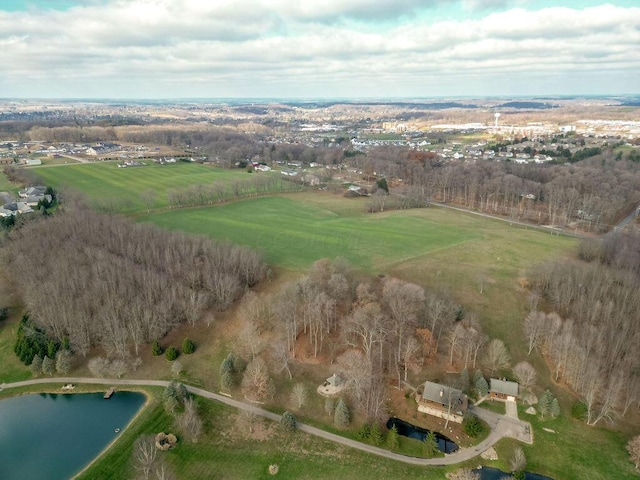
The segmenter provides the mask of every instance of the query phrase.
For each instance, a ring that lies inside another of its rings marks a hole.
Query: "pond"
[[[394,417],[391,417],[387,423],[387,428],[390,429],[395,425],[399,434],[411,438],[416,439],[423,442],[427,435],[430,431],[413,425],[409,423]],[[447,437],[435,431],[439,450],[447,454],[452,453],[458,450],[459,446]]]
[[[505,478],[511,478],[509,473],[504,472],[496,468],[488,467],[482,467],[472,471],[480,474],[480,480],[501,480]],[[544,476],[528,472],[525,472],[525,480],[554,480],[549,477]]]
[[[40,394],[19,396],[0,401],[0,478],[25,480],[38,479],[62,480],[69,479],[92,461],[110,442],[114,440],[145,403],[145,397],[142,393],[126,392],[117,392],[108,400],[103,399],[103,394]]]

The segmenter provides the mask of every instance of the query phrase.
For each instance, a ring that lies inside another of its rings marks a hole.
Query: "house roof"
[[[517,382],[514,382],[492,378],[490,380],[490,392],[493,392],[506,395],[513,396],[518,396],[519,386]]]
[[[344,380],[339,375],[334,373],[333,375],[326,380],[328,383],[334,386],[341,386],[344,382]]]
[[[459,399],[462,404],[465,396],[461,390],[432,382],[426,381],[422,395],[422,399],[432,402],[444,405],[448,405],[449,399],[454,405]]]

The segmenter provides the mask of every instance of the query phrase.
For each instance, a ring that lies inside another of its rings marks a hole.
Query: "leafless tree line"
[[[270,318],[273,326],[283,340],[273,347],[277,370],[290,372],[289,360],[300,355],[301,341],[309,341],[308,350],[312,356],[327,355],[332,363],[336,361],[339,371],[347,378],[354,406],[362,411],[370,421],[383,416],[386,391],[389,381],[399,386],[406,382],[410,365],[420,365],[437,353],[440,344],[449,339],[449,331],[456,330],[458,306],[443,295],[428,291],[417,285],[394,278],[358,278],[345,262],[322,259],[315,263],[308,274],[297,281],[284,285],[272,302],[271,313],[260,318]],[[471,348],[472,341],[460,334],[460,349],[455,348],[456,359],[463,357],[470,366],[480,347]],[[464,325],[473,325],[474,334],[484,338],[476,321],[469,321]],[[247,315],[254,319],[258,315]]]
[[[277,175],[266,175],[256,174],[249,179],[227,182],[217,181],[209,185],[195,185],[182,189],[175,189],[168,192],[167,196],[170,207],[175,208],[210,205],[240,198],[301,190],[303,186],[299,183],[286,180]]]
[[[111,355],[125,357],[131,344],[137,351],[139,346],[161,337],[180,322],[196,323],[206,309],[224,310],[243,293],[244,289],[257,283],[266,271],[259,253],[246,248],[213,242],[209,239],[165,231],[149,225],[135,224],[120,218],[101,215],[85,210],[72,210],[27,225],[12,232],[4,251],[7,264],[22,293],[23,299],[32,319],[45,328],[57,341],[67,337],[75,350],[85,356],[92,345],[103,345]]]
[[[469,163],[462,160],[448,160],[444,161],[431,152],[418,152],[401,148],[386,147],[367,152],[367,156],[357,156],[347,160],[365,173],[369,172],[388,177],[402,179],[404,187],[398,191],[406,193],[407,202],[417,204],[426,199],[453,203],[490,213],[508,216],[512,218],[536,223],[565,226],[573,222],[579,223],[581,228],[592,231],[603,231],[608,229],[640,202],[640,165],[627,160],[615,160],[612,152],[608,151],[598,156],[568,166],[560,165],[520,165],[509,162],[481,161]]]
[[[587,422],[592,425],[617,413],[624,415],[634,403],[640,408],[640,372],[637,367],[640,363],[640,326],[637,321],[640,315],[640,298],[638,294],[640,279],[632,264],[630,269],[613,268],[602,263],[566,262],[544,265],[537,274],[537,286],[556,311],[548,314],[532,311],[525,320],[525,330],[529,344],[529,351],[539,347],[551,360],[556,380],[562,379],[581,395],[588,409]],[[639,248],[636,241],[635,250]]]

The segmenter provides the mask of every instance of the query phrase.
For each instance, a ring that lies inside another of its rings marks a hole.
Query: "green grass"
[[[31,372],[18,359],[13,350],[15,342],[17,325],[17,320],[6,320],[0,322],[0,384],[21,381],[31,377]]]
[[[64,187],[76,189],[87,195],[95,205],[113,201],[116,208],[124,213],[133,213],[147,210],[141,197],[142,193],[149,190],[156,192],[154,209],[168,207],[167,193],[173,189],[185,188],[191,185],[201,185],[210,184],[216,181],[226,181],[241,178],[249,178],[245,170],[227,170],[191,163],[180,162],[172,165],[157,165],[152,163],[143,167],[118,168],[116,162],[104,162],[104,163],[72,165],[48,168],[32,169],[47,184],[59,189]]]
[[[293,269],[304,269],[319,258],[343,256],[357,266],[372,271],[383,271],[386,266],[442,249],[447,249],[481,237],[470,229],[463,229],[453,224],[439,224],[421,211],[396,212],[392,214],[366,215],[363,202],[354,202],[356,208],[348,211],[332,209],[332,204],[315,203],[308,200],[309,196],[296,195],[291,197],[267,197],[236,202],[211,208],[199,208],[171,211],[138,217],[162,227],[210,236],[265,250],[267,262]]]
[[[174,450],[157,454],[167,463],[173,472],[179,472],[179,478],[216,479],[250,479],[271,478],[267,471],[269,464],[278,463],[280,470],[276,477],[286,479],[332,479],[336,478],[369,479],[372,469],[388,478],[417,478],[429,473],[429,478],[444,479],[444,471],[436,468],[413,467],[333,444],[299,432],[288,434],[279,433],[272,422],[257,420],[262,429],[271,432],[258,439],[250,438],[237,432],[234,419],[235,410],[222,404],[202,399],[198,400],[200,412],[205,421],[204,433],[196,444],[185,441],[174,427],[172,418],[167,415],[156,398],[152,398],[149,404],[122,434],[114,445],[78,478],[83,479],[123,479],[136,478],[131,459],[135,439],[141,435],[154,434],[161,431],[178,433],[179,443]],[[153,397],[157,397],[159,390],[153,390]]]
[[[527,470],[561,480],[605,480],[614,479],[619,480],[637,478],[637,473],[630,462],[625,448],[626,439],[621,433],[602,427],[587,427],[585,423],[571,418],[566,413],[556,419],[539,420],[540,418],[525,414],[520,410],[519,415],[521,419],[531,422],[534,435],[534,444],[530,446],[506,439],[499,442],[496,447],[499,456],[502,460],[494,465],[508,472],[508,460],[515,446],[520,444],[527,458]],[[544,431],[543,427],[553,430],[557,433]]]

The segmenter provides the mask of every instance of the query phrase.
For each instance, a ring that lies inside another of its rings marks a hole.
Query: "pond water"
[[[0,479],[25,480],[37,479],[62,480],[70,478],[93,460],[119,433],[140,409],[146,400],[144,394],[131,392],[117,392],[108,400],[103,399],[103,394],[40,394],[19,396],[0,401]]]
[[[506,477],[511,478],[509,474],[498,469],[490,467],[483,467],[472,471],[480,474],[480,480],[501,480]],[[549,477],[544,476],[528,472],[525,472],[525,480],[554,480]]]
[[[399,434],[407,437],[416,439],[423,442],[427,435],[430,431],[413,425],[409,423],[394,417],[391,417],[387,423],[387,428],[390,429],[395,425]],[[458,450],[459,446],[447,437],[435,431],[438,444],[439,451],[449,454]]]

